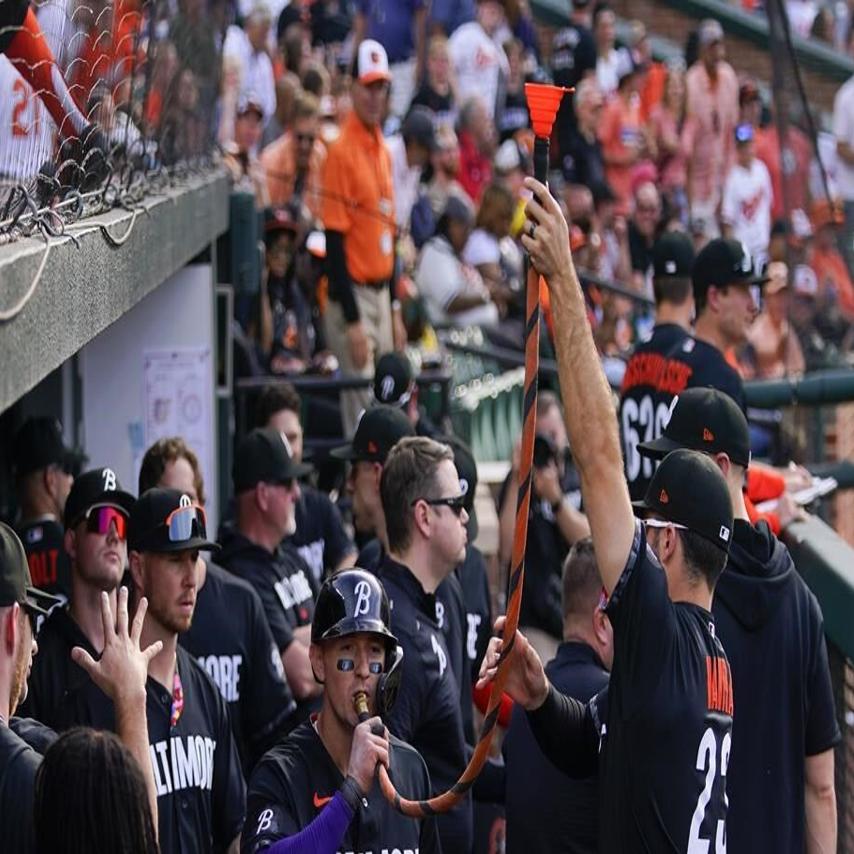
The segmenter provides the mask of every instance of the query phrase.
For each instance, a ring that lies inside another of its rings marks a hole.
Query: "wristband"
[[[352,776],[347,776],[342,784],[340,790],[347,804],[353,810],[354,814],[357,813],[364,800],[364,795],[355,780]]]

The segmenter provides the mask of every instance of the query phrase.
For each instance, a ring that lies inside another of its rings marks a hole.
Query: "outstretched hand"
[[[149,662],[162,650],[162,641],[157,641],[142,651],[140,647],[140,639],[147,603],[146,598],[141,598],[129,632],[128,592],[126,587],[121,587],[117,597],[117,613],[114,621],[108,594],[103,591],[101,599],[101,607],[105,645],[100,659],[96,662],[87,651],[80,647],[74,647],[71,653],[72,659],[87,672],[94,682],[115,702],[128,698],[144,696]]]
[[[537,653],[521,632],[517,630],[513,647],[505,665],[508,669],[504,690],[513,700],[527,710],[537,709],[542,705],[548,695],[549,685],[542,662]],[[489,686],[496,676],[501,653],[504,643],[501,637],[493,637],[490,641],[480,669],[478,681],[475,686],[478,690]],[[494,626],[496,632],[502,632],[507,618],[503,616],[497,619]]]
[[[525,207],[529,223],[522,235],[521,242],[529,254],[535,268],[548,282],[562,275],[568,275],[572,265],[568,225],[558,204],[545,185],[530,177],[525,179],[525,186],[534,194]]]

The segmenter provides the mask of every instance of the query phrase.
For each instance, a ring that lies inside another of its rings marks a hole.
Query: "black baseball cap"
[[[662,436],[655,440],[642,443],[637,447],[642,455],[658,459],[678,448],[686,448],[711,454],[726,453],[733,462],[741,466],[748,467],[750,462],[750,438],[748,424],[742,411],[730,396],[716,389],[699,387],[685,390],[676,399],[669,422]]]
[[[256,428],[242,438],[237,447],[233,469],[233,479],[235,492],[240,493],[253,488],[260,482],[275,484],[283,484],[306,475],[313,470],[311,464],[294,462],[289,442],[284,434],[272,428]]]
[[[764,285],[769,277],[756,275],[751,255],[740,241],[730,238],[714,238],[696,256],[693,269],[692,280],[695,299],[699,304],[706,301],[697,297],[703,297],[710,286],[715,286],[720,288],[731,284],[742,285]]]
[[[7,607],[17,603],[21,605],[32,614],[46,616],[54,605],[60,604],[62,600],[33,587],[24,547],[14,530],[0,521],[0,607]]]
[[[26,420],[14,437],[12,455],[14,472],[18,477],[53,465],[58,465],[68,472],[75,474],[88,457],[80,450],[67,447],[63,441],[61,423],[55,418],[47,416],[36,416]]]
[[[413,392],[414,375],[410,361],[404,354],[396,352],[390,352],[381,356],[376,364],[373,387],[374,399],[377,403],[400,407],[405,406],[409,401]]]
[[[438,441],[445,443],[452,449],[454,456],[454,464],[458,474],[461,492],[465,497],[464,507],[469,517],[467,528],[469,542],[473,542],[478,533],[478,525],[475,510],[475,502],[478,480],[477,465],[469,447],[462,440],[452,436],[438,438]]]
[[[416,105],[410,111],[404,120],[401,129],[401,135],[405,141],[413,141],[427,149],[431,153],[435,152],[438,148],[432,111],[425,107]]]
[[[190,496],[177,490],[157,487],[148,490],[140,496],[131,510],[128,526],[128,548],[133,551],[163,553],[190,550],[215,550],[220,547],[207,539],[206,518],[203,509],[193,504]]]
[[[726,552],[729,551],[733,526],[733,510],[726,482],[723,475],[715,463],[708,457],[696,451],[685,449],[677,449],[666,455],[656,470],[642,500],[633,502],[633,506],[640,516],[653,512],[670,522],[681,525],[703,537]]]
[[[76,478],[66,501],[64,513],[64,525],[68,530],[78,523],[90,508],[97,506],[109,506],[117,508],[129,516],[136,499],[123,489],[114,471],[109,468],[98,468],[86,472]]]
[[[333,449],[330,454],[335,458],[350,461],[370,461],[384,463],[390,451],[400,439],[415,435],[415,431],[410,421],[400,409],[385,405],[377,405],[363,412],[352,440],[349,444]]]
[[[664,234],[655,243],[652,250],[654,274],[654,278],[679,277],[691,278],[695,260],[695,254],[692,241],[684,232],[672,231]]]

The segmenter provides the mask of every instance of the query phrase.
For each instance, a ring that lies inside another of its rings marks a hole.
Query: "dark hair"
[[[653,278],[653,287],[655,303],[658,305],[663,302],[668,302],[678,305],[683,305],[692,293],[693,289],[691,278],[687,276],[662,276]]]
[[[727,563],[727,553],[708,539],[693,531],[677,529],[682,542],[684,560],[687,573],[692,581],[704,580],[712,592]]]
[[[425,437],[404,437],[390,451],[383,468],[380,484],[380,492],[386,525],[389,547],[393,552],[399,552],[410,546],[411,534],[412,504],[419,498],[437,497],[433,494],[437,467],[445,460],[454,461],[453,453],[450,447]]]
[[[289,383],[265,386],[259,395],[255,406],[253,426],[262,428],[267,426],[271,417],[282,410],[291,411],[299,417],[301,413],[301,399],[294,386]]]
[[[156,441],[146,452],[141,464],[138,482],[138,494],[141,495],[150,489],[158,486],[168,464],[182,458],[186,459],[193,470],[194,482],[194,487],[200,504],[205,504],[204,483],[198,458],[182,437],[170,437]]]
[[[88,854],[93,851],[106,851],[124,854],[159,854],[158,846],[143,773],[131,753],[113,733],[85,728],[74,728],[61,735],[47,751],[36,775],[34,808],[35,854]]]
[[[547,389],[545,390],[540,390],[537,397],[536,410],[536,418],[538,419],[548,414],[553,408],[557,407],[563,416],[563,409],[560,399],[556,393]]]
[[[562,578],[562,612],[564,619],[571,617],[582,619],[589,618],[598,601],[603,584],[599,571],[591,537],[585,537],[575,543],[568,554],[564,563]]]

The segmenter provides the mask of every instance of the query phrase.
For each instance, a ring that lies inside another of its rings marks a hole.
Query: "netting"
[[[154,187],[208,163],[216,140],[217,102],[221,73],[221,49],[225,34],[227,4],[194,0],[55,0],[32,4],[24,0],[0,0],[0,242],[39,230],[50,234],[61,230],[68,221],[117,205],[132,206]]]

